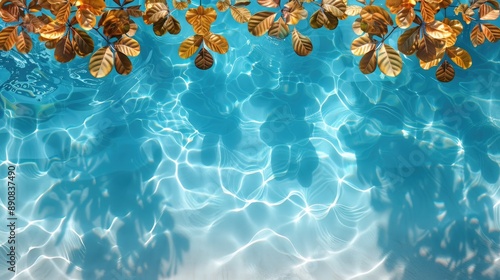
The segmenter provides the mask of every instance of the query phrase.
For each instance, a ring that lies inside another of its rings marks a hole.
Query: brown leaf
[[[122,36],[114,45],[114,47],[116,50],[121,52],[128,56],[132,56],[132,57],[136,56],[140,54],[140,46],[138,42],[134,39],[126,36]]]
[[[396,18],[396,24],[401,28],[405,29],[411,26],[415,17],[415,13],[413,7],[409,6],[405,6],[397,13]]]
[[[140,8],[142,7],[139,5],[135,5],[137,6],[131,6],[129,7],[125,10],[129,16],[134,17],[143,17],[144,14],[142,10]]]
[[[310,18],[310,24],[312,28],[320,28],[323,26],[328,29],[331,30],[335,29],[338,25],[338,18],[334,16],[330,13],[325,13],[321,10],[317,10]],[[359,24],[359,20],[357,23]]]
[[[58,11],[56,17],[56,21],[62,24],[65,24],[68,20],[70,15],[71,9],[72,6],[71,6],[70,2],[66,2]]]
[[[436,54],[437,52],[435,43],[434,39],[429,36],[425,33],[423,37],[419,40],[418,47],[416,55],[419,59],[425,62],[428,62],[436,58]]]
[[[89,66],[89,70],[90,74],[97,78],[102,78],[109,74],[113,68],[113,53],[110,47],[103,47],[99,49],[94,53],[90,59]]]
[[[362,7],[361,6],[353,5],[351,6],[347,6],[345,12],[346,15],[351,16],[355,16],[359,15],[362,9]]]
[[[500,28],[492,24],[486,23],[481,23],[480,26],[483,32],[486,39],[491,42],[495,42],[499,40],[500,38]]]
[[[428,62],[425,62],[421,60],[419,60],[419,63],[422,69],[427,70],[435,66],[437,66],[444,56],[445,51],[444,49],[440,49],[436,55],[436,58]]]
[[[220,54],[224,54],[229,50],[229,46],[227,41],[223,36],[211,33],[209,33],[203,37],[205,45],[210,49]]]
[[[472,66],[472,59],[468,52],[463,49],[460,48],[455,46],[453,46],[446,49],[446,53],[455,64],[464,69],[467,69]]]
[[[258,0],[258,4],[264,7],[266,7],[275,8],[280,6],[280,0]]]
[[[481,31],[479,25],[481,24],[476,24],[478,25],[475,25],[470,34],[470,39],[474,47],[476,47],[479,45],[483,44],[485,40],[485,36],[484,35]]]
[[[91,37],[84,31],[79,29],[73,28],[71,28],[71,29],[73,36],[73,47],[77,55],[83,57],[88,55],[94,51],[94,43]]]
[[[235,7],[231,6],[230,9],[231,14],[232,16],[237,22],[242,23],[248,22],[251,16],[251,15],[250,11],[246,8],[242,7]]]
[[[65,24],[61,24],[55,21],[46,25],[40,29],[40,33],[41,37],[42,37],[49,40],[59,39],[63,36],[66,31],[66,26]]]
[[[360,71],[364,74],[369,74],[374,72],[376,68],[377,64],[376,63],[376,50],[374,49],[368,52],[362,57],[360,61],[359,66]]]
[[[186,18],[187,22],[193,26],[195,33],[201,35],[205,35],[209,33],[211,24],[216,20],[217,16],[216,11],[212,8],[205,8],[199,5],[197,9],[189,9],[186,13]]]
[[[132,37],[135,35],[138,29],[138,25],[132,20],[131,19],[129,24],[130,28],[128,32],[126,34],[127,36]]]
[[[212,55],[204,48],[201,48],[200,52],[198,54],[195,59],[195,66],[200,69],[202,70],[206,70],[210,68],[211,68],[214,62]]]
[[[17,42],[16,47],[19,52],[25,54],[29,53],[31,50],[33,45],[31,37],[25,31],[21,31],[17,38]]]
[[[167,17],[155,23],[154,23],[153,27],[154,33],[158,36],[162,36],[168,32],[168,33],[172,34],[176,34],[180,33],[181,29],[180,23],[171,15]]]
[[[248,26],[248,30],[252,35],[257,36],[261,36],[268,32],[276,16],[276,13],[272,12],[264,11],[263,12],[259,12],[255,14],[249,19]]]
[[[434,21],[425,24],[425,33],[432,37],[432,38],[439,39],[444,39],[450,37],[453,32],[452,28],[446,24],[440,21]]]
[[[386,44],[382,44],[379,50],[378,55],[377,63],[379,68],[381,72],[388,76],[393,77],[399,75],[402,69],[402,60],[398,52],[390,46]]]
[[[457,16],[460,13],[462,13],[462,17],[464,21],[468,24],[470,24],[471,21],[475,19],[473,18],[474,14],[474,11],[470,8],[468,4],[461,4],[453,10]]]
[[[56,60],[62,63],[66,63],[74,59],[76,55],[75,51],[74,51],[72,42],[68,33],[60,39],[57,43],[55,48],[54,55]]]
[[[6,22],[15,22],[19,21],[20,14],[20,10],[18,6],[11,3],[9,4],[5,4],[3,5],[1,10],[0,11],[0,15],[3,21]]]
[[[398,50],[404,54],[407,55],[412,55],[417,50],[419,38],[420,36],[420,27],[415,27],[408,29],[399,37],[398,42]]]
[[[393,26],[393,22],[390,16],[385,9],[382,8],[378,6],[365,6],[360,13],[360,15],[363,21],[370,24],[373,23],[377,22],[381,24],[389,25]]]
[[[196,35],[189,37],[181,43],[178,53],[181,58],[186,59],[190,57],[198,50],[200,46],[203,41],[203,36],[199,35]]]
[[[8,51],[13,48],[17,41],[18,34],[18,26],[7,26],[9,27],[5,27],[1,32],[0,30],[0,49],[4,51]]]
[[[159,2],[161,3],[154,3],[150,4],[149,8],[147,8],[143,16],[143,19],[146,24],[152,24],[157,22],[162,19],[163,19],[170,14],[168,7],[165,3]]]
[[[76,12],[75,17],[80,26],[85,30],[90,30],[94,27],[96,23],[96,19],[94,14],[90,11],[85,9],[78,9]]]
[[[289,2],[288,2],[282,10],[282,18],[283,16],[285,22],[290,25],[294,25],[298,23],[299,21],[304,19],[307,18],[308,13],[298,1],[294,0],[293,0]]]
[[[114,56],[114,60],[115,68],[118,74],[123,75],[128,75],[132,70],[132,64],[129,58],[124,54],[118,51],[117,50]]]
[[[376,45],[367,33],[366,35],[357,38],[352,42],[351,47],[351,51],[354,55],[359,56],[363,55],[372,50],[376,47]]]
[[[496,9],[494,9],[490,6],[486,4],[481,4],[479,11],[480,19],[481,20],[495,20],[499,17],[500,13],[500,10]]]
[[[217,9],[221,12],[225,12],[230,6],[231,8],[231,5],[230,0],[220,0],[222,1],[218,1],[216,4]]]
[[[234,6],[238,7],[239,6],[247,6],[251,3],[250,0],[236,0]]]
[[[426,2],[429,0],[421,0],[421,14],[424,21],[424,22],[428,23],[434,21],[435,18],[435,14],[437,10],[437,5],[433,3],[430,2]]]
[[[274,22],[269,30],[268,35],[275,38],[279,39],[283,39],[287,37],[289,34],[289,27],[284,21],[281,17],[277,20],[279,21]]]
[[[124,10],[111,10],[105,13],[105,18],[102,22],[98,23],[103,26],[103,33],[108,37],[119,37],[124,34],[128,32],[130,28],[130,19],[128,13]]]
[[[173,5],[175,9],[179,10],[183,10],[187,8],[191,3],[191,0],[182,1],[172,0]]]
[[[106,8],[106,5],[104,0],[78,0],[76,1],[75,2],[75,7],[76,5],[79,9],[84,9],[89,11],[95,15],[96,16],[98,16],[102,14],[104,9]]]
[[[437,68],[436,73],[436,77],[439,81],[444,82],[449,82],[454,79],[455,73],[453,66],[445,60],[444,60],[442,64]]]
[[[302,35],[297,29],[294,29],[292,33],[292,42],[293,48],[297,55],[301,56],[305,56],[309,55],[312,51],[313,50],[313,46],[310,40],[307,36]]]

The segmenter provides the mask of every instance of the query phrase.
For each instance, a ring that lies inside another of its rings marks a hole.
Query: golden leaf
[[[484,23],[480,25],[486,39],[491,42],[495,42],[499,40],[500,38],[500,28],[492,24],[486,23]]]
[[[230,0],[220,0],[222,1],[218,1],[216,4],[217,9],[221,12],[225,12],[230,6],[231,8],[231,5]]]
[[[436,55],[436,58],[428,62],[425,62],[421,60],[419,60],[420,65],[422,69],[427,70],[435,66],[437,66],[444,56],[445,51],[446,50],[442,49],[441,50],[440,49]]]
[[[54,21],[48,24],[41,28],[40,33],[41,37],[42,37],[49,40],[60,39],[64,34],[66,30],[66,25]]]
[[[432,37],[432,38],[439,39],[444,39],[450,37],[453,32],[452,28],[446,24],[440,21],[434,21],[425,24],[425,33]]]
[[[72,42],[70,38],[69,33],[68,33],[58,41],[55,48],[54,55],[55,59],[60,62],[62,63],[66,63],[74,59],[76,55],[75,51],[74,51]]]
[[[234,6],[246,6],[250,4],[250,0],[236,0]]]
[[[468,52],[463,49],[460,48],[455,46],[453,46],[446,49],[446,53],[455,64],[464,69],[468,69],[472,64],[472,59]]]
[[[214,62],[212,55],[204,48],[201,48],[200,52],[198,54],[195,59],[195,66],[200,69],[202,70],[206,70],[210,68],[211,68]]]
[[[36,33],[36,34],[40,33],[41,28],[45,25],[45,23],[35,16],[31,14],[26,14],[23,18],[23,22],[21,23],[21,27],[23,27],[26,32],[31,33]]]
[[[189,9],[186,14],[186,18],[187,22],[193,26],[195,33],[201,35],[205,35],[209,33],[211,24],[216,20],[217,16],[216,11],[212,8],[204,8],[199,5],[197,9]]]
[[[89,64],[89,70],[90,74],[97,78],[101,78],[109,74],[113,68],[113,53],[110,47],[103,47],[99,49],[91,56]]]
[[[289,26],[285,23],[281,17],[275,22],[274,22],[269,30],[268,35],[275,38],[279,39],[283,39],[287,37],[289,34]]]
[[[103,14],[106,16],[103,16],[104,20],[100,20],[99,25],[103,26],[104,35],[111,37],[118,37],[128,32],[130,28],[130,19],[127,12],[123,10],[111,10]]]
[[[294,51],[300,56],[305,56],[309,55],[312,51],[313,50],[313,46],[310,40],[307,36],[302,35],[297,29],[294,29],[292,33],[292,43]]]
[[[259,12],[255,14],[249,19],[248,26],[248,30],[252,35],[257,36],[261,36],[268,32],[273,22],[276,15],[276,13],[267,11],[262,11],[264,12]]]
[[[115,68],[118,74],[123,75],[128,75],[132,70],[132,64],[129,58],[124,54],[117,50],[114,56],[114,60]]]
[[[68,20],[70,15],[71,9],[71,4],[68,2],[66,2],[58,11],[56,15],[56,21],[57,21],[62,24],[65,24]]]
[[[154,33],[158,36],[162,36],[168,32],[168,33],[173,34],[179,34],[181,30],[181,26],[179,22],[172,16],[171,15],[167,17],[155,23],[154,22],[153,29]]]
[[[25,54],[29,53],[31,50],[33,45],[31,37],[25,31],[21,31],[17,38],[16,47],[19,52]]]
[[[404,0],[386,0],[386,5],[389,9],[392,14],[396,14],[401,10],[403,3]]]
[[[436,77],[439,81],[444,82],[449,82],[454,79],[455,73],[453,66],[445,60],[444,60],[442,64],[437,68],[436,73]]]
[[[435,18],[436,17],[434,17],[438,7],[437,6],[437,5],[433,3],[427,2],[429,0],[421,0],[421,12],[422,18],[426,23],[433,22]]]
[[[172,0],[174,8],[178,10],[183,10],[187,8],[191,3],[191,0],[182,1]]]
[[[490,6],[486,4],[481,4],[479,11],[480,19],[481,20],[495,20],[499,17],[500,13],[500,10],[496,9],[494,9]]]
[[[438,3],[439,8],[442,9],[446,8],[450,6],[453,0],[442,0],[442,1]]]
[[[0,32],[0,48],[4,51],[8,51],[13,48],[17,41],[18,34],[18,26],[9,26],[5,28]]]
[[[334,16],[338,18],[340,18],[344,17],[345,13],[344,12],[346,9],[345,3],[337,1],[338,2],[342,4],[343,5],[338,4],[344,9],[342,9],[335,5],[323,4],[322,7],[324,9],[325,13],[330,13]]]
[[[199,35],[195,35],[190,37],[189,37],[181,43],[178,53],[181,58],[186,59],[193,55],[198,49],[203,41],[203,36]]]
[[[481,31],[479,27],[479,24],[475,25],[470,34],[470,39],[474,47],[476,47],[484,43],[485,37],[483,33]]]
[[[360,15],[363,21],[368,23],[372,23],[377,22],[387,25],[393,25],[393,22],[390,16],[387,12],[387,11],[382,8],[378,6],[365,6],[360,13]]]
[[[116,50],[121,52],[128,56],[132,56],[132,57],[136,56],[140,54],[140,46],[138,42],[134,39],[126,36],[122,36],[118,41],[114,43],[114,47]]]
[[[135,35],[138,29],[138,25],[132,20],[130,20],[129,24],[130,28],[128,32],[126,34],[127,36],[132,37]]]
[[[129,16],[134,17],[143,17],[144,14],[142,10],[140,8],[142,7],[139,5],[135,5],[137,6],[131,6],[129,7],[125,10]]]
[[[401,28],[405,29],[411,26],[412,23],[415,17],[415,13],[413,7],[404,7],[397,13],[396,18],[396,24]]]
[[[463,27],[460,21],[456,20],[450,20],[447,18],[446,17],[443,21],[444,24],[446,24],[451,27],[452,31],[452,35],[447,38],[446,39],[445,47],[449,47],[454,45],[456,42],[458,36],[459,36],[463,29]]]
[[[356,35],[360,35],[364,33],[364,32],[361,28],[361,18],[358,18],[353,22],[352,27],[353,30]]]
[[[94,48],[94,43],[92,39],[85,31],[74,28],[71,28],[71,29],[73,36],[73,47],[77,55],[83,57],[93,52]]]
[[[372,50],[375,49],[376,45],[369,36],[368,34],[364,34],[366,35],[357,38],[352,42],[351,47],[351,51],[354,55],[359,56],[363,55]]]
[[[282,10],[282,18],[283,16],[285,22],[290,25],[294,25],[298,23],[299,21],[304,19],[307,18],[308,13],[297,0],[293,0],[289,2],[288,2]]]
[[[19,21],[20,11],[19,7],[11,3],[12,4],[7,4],[2,6],[2,9],[0,9],[0,15],[1,17],[4,22],[15,22]]]
[[[106,5],[104,0],[77,0],[74,2],[76,7],[79,7],[79,9],[85,9],[89,11],[95,15],[96,16],[98,16],[102,14],[104,9],[106,8]]]
[[[388,76],[393,77],[399,75],[402,69],[402,60],[398,52],[390,46],[386,44],[382,44],[379,50],[378,55],[377,63],[379,68],[381,72]]]
[[[377,63],[376,56],[376,50],[372,49],[363,56],[360,61],[359,66],[360,71],[364,74],[369,74],[374,72],[376,68],[376,61]]]
[[[75,17],[80,26],[85,30],[90,30],[94,27],[96,23],[96,19],[94,14],[90,11],[85,9],[77,9]]]
[[[258,0],[258,4],[264,7],[266,7],[275,8],[280,6],[280,0]]]
[[[418,43],[418,47],[416,55],[419,59],[425,62],[428,62],[436,58],[437,49],[436,46],[434,39],[426,34],[424,34],[424,36],[420,39]]]
[[[153,24],[166,17],[170,14],[168,7],[165,3],[154,3],[150,4],[149,8],[147,8],[144,15],[143,14],[143,19],[146,24]]]
[[[361,6],[353,5],[351,6],[347,6],[345,12],[346,15],[351,16],[355,16],[359,15],[362,9],[362,7]]]
[[[210,49],[218,53],[222,54],[226,53],[229,49],[229,46],[227,41],[223,36],[211,33],[209,33],[203,37],[205,45]]]
[[[325,13],[321,10],[317,10],[310,18],[310,24],[312,28],[320,28],[323,26],[328,29],[331,30],[335,29],[338,25],[338,18],[334,16],[330,13]],[[362,30],[361,33],[363,33]],[[359,20],[358,23],[359,25]]]
[[[419,38],[420,36],[420,27],[415,27],[408,29],[399,37],[398,42],[398,50],[404,54],[407,55],[412,55],[417,50]]]
[[[231,14],[232,16],[237,22],[242,23],[248,22],[251,16],[251,15],[250,11],[246,8],[242,7],[235,7],[231,6],[230,9]]]
[[[464,21],[468,24],[470,24],[471,21],[475,19],[471,18],[474,16],[474,12],[470,7],[469,9],[469,5],[465,4],[461,4],[453,10],[457,16],[460,13],[462,13],[462,17]]]

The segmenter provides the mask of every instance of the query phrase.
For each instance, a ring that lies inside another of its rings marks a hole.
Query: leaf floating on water
[[[313,48],[312,44],[310,40],[307,36],[302,35],[297,29],[294,29],[292,33],[292,42],[294,51],[300,56],[306,56],[310,54],[312,52]]]
[[[157,22],[166,17],[170,14],[169,10],[166,4],[164,3],[158,2],[160,3],[152,3],[146,10],[144,16],[143,14],[143,19],[146,24],[152,24]]]
[[[252,35],[257,36],[261,36],[268,32],[276,16],[276,13],[272,12],[265,11],[263,12],[259,12],[255,14],[249,19],[248,26],[248,30]]]
[[[95,26],[96,22],[96,18],[94,14],[88,10],[84,9],[78,9],[76,12],[75,17],[78,23],[82,29],[86,30],[90,30]]]
[[[206,70],[210,68],[211,68],[214,62],[212,55],[204,48],[201,48],[200,52],[198,54],[195,59],[195,66],[200,69],[202,70]]]
[[[230,6],[231,8],[231,4],[229,0],[221,0],[223,1],[218,1],[216,4],[217,9],[221,12],[225,12]]]
[[[216,11],[212,8],[205,8],[199,5],[197,9],[189,9],[186,13],[186,18],[187,22],[193,26],[195,33],[201,35],[205,35],[209,33],[211,24],[216,20],[217,16]]]
[[[5,51],[7,51],[13,48],[17,41],[17,38],[18,26],[11,26],[4,28],[0,33],[0,48]]]
[[[95,52],[90,59],[89,68],[90,74],[97,78],[102,78],[109,74],[113,68],[113,53],[110,47],[102,47]]]
[[[235,7],[231,6],[230,9],[231,14],[232,16],[237,22],[242,23],[248,22],[251,17],[251,13],[250,12],[247,8],[241,7]]]
[[[258,0],[258,4],[264,7],[266,7],[275,8],[280,6],[280,0]]]
[[[200,46],[203,41],[203,36],[199,35],[196,35],[189,37],[181,43],[178,53],[181,58],[186,59],[190,57],[198,50]]]
[[[444,60],[442,64],[437,68],[436,73],[436,77],[439,81],[444,82],[449,82],[453,79],[455,75],[455,71],[453,67],[448,61]]]
[[[187,8],[191,3],[191,0],[182,1],[172,0],[173,5],[175,9],[179,10],[183,10]]]
[[[399,37],[398,42],[398,50],[404,54],[408,55],[412,55],[417,49],[419,40],[420,32],[420,27],[416,27],[408,29]]]
[[[57,14],[56,15],[56,21],[62,24],[65,24],[68,20],[70,15],[71,9],[72,6],[71,6],[70,2],[67,2],[61,6],[58,10]]]
[[[467,69],[472,66],[472,59],[468,52],[461,48],[454,46],[453,46],[446,49],[446,53],[455,64],[464,69]]]
[[[132,64],[129,58],[124,54],[118,51],[116,51],[114,58],[115,68],[117,72],[118,73],[122,75],[128,75],[132,70]]]
[[[499,40],[500,40],[500,28],[492,24],[487,23],[483,23],[482,25],[481,23],[481,28],[486,39],[491,42],[495,42]]]
[[[56,60],[62,63],[65,63],[70,61],[74,59],[76,55],[75,50],[74,52],[72,41],[70,38],[69,33],[62,38],[57,43],[55,49],[54,55]]]
[[[500,13],[500,10],[496,9],[494,9],[490,6],[486,4],[481,4],[479,11],[480,19],[481,20],[495,20],[499,17]]]
[[[41,37],[48,40],[59,39],[63,36],[66,31],[66,25],[54,21],[46,25],[41,28],[40,33]]]
[[[428,62],[436,58],[436,54],[437,52],[434,39],[429,36],[426,34],[424,34],[423,38],[419,40],[416,56],[421,60],[425,62]]]
[[[380,68],[381,72],[388,76],[393,77],[399,75],[402,69],[402,60],[398,52],[390,46],[386,44],[382,44],[379,51],[378,56],[378,67]]]
[[[357,38],[352,42],[351,47],[351,52],[355,55],[360,56],[365,54],[371,50],[375,48],[375,45],[370,37],[369,37],[368,34],[365,35]]]
[[[94,43],[92,39],[85,31],[74,28],[71,28],[71,29],[73,36],[73,43],[74,49],[77,55],[83,57],[93,52],[94,50]]]
[[[415,12],[413,8],[414,7],[410,7],[406,6],[401,9],[397,14],[396,19],[396,24],[400,27],[404,29],[408,28],[412,24],[415,17]]]
[[[203,37],[206,46],[210,49],[216,52],[221,54],[225,54],[229,49],[229,46],[227,41],[223,36],[211,33]]]
[[[419,3],[421,3],[421,13],[423,20],[427,23],[434,21],[435,17],[436,9],[437,11],[437,6],[433,3],[428,2],[425,0],[423,0]]]
[[[360,61],[359,67],[361,72],[365,74],[369,74],[374,72],[376,68],[377,64],[376,63],[376,50],[372,49],[363,56]]]
[[[140,46],[138,42],[134,39],[126,36],[122,36],[114,45],[114,46],[116,50],[121,52],[128,56],[136,56],[140,54]]]
[[[274,22],[269,30],[268,35],[275,38],[279,39],[283,39],[287,37],[289,34],[289,28],[288,26],[281,17],[277,20],[279,21]]]
[[[28,33],[24,32],[26,31],[20,31],[22,32],[18,35],[17,40],[16,47],[19,52],[25,54],[29,53],[31,50],[33,45],[32,40]]]
[[[179,34],[181,30],[181,26],[179,22],[172,16],[171,15],[153,24],[153,29],[154,33],[158,36],[161,36],[167,33],[167,32],[171,34]]]

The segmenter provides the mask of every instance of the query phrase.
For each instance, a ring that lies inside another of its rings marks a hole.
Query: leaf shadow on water
[[[357,175],[364,184],[372,186],[372,208],[380,214],[388,213],[388,225],[379,227],[378,244],[387,258],[384,263],[388,271],[402,271],[402,279],[499,279],[500,271],[495,262],[500,250],[500,232],[494,218],[492,191],[487,186],[499,181],[498,165],[488,157],[488,153],[498,154],[498,137],[500,130],[490,122],[477,104],[468,101],[456,102],[444,94],[435,100],[434,124],[437,129],[430,132],[417,127],[415,135],[406,135],[400,131],[405,128],[400,108],[384,105],[375,105],[361,121],[344,124],[339,130],[341,141],[354,151],[357,161]],[[446,135],[447,141],[440,141],[439,135]],[[456,145],[450,145],[450,141],[455,141]]]
[[[60,231],[56,237],[56,245],[63,245],[69,230],[83,233],[82,246],[65,253],[69,258],[70,265],[65,274],[73,273],[77,267],[81,270],[82,279],[115,279],[120,280],[165,278],[175,274],[182,263],[184,254],[189,250],[189,241],[186,236],[176,230],[174,218],[165,208],[165,198],[155,190],[156,186],[153,177],[162,160],[163,151],[159,142],[153,139],[144,140],[136,130],[132,139],[126,125],[113,125],[101,131],[100,142],[95,142],[90,153],[85,154],[71,145],[63,145],[70,151],[63,151],[67,156],[64,164],[54,165],[49,173],[60,181],[43,194],[36,204],[36,217],[43,219],[62,219]],[[51,135],[51,143],[64,143],[71,140],[67,134],[60,133]],[[80,171],[82,175],[77,180],[69,179],[67,169]]]
[[[310,141],[313,125],[309,124],[305,119],[306,109],[314,104],[314,100],[305,94],[306,90],[303,88],[303,84],[298,84],[297,92],[290,94],[285,94],[266,92],[258,94],[252,97],[251,101],[256,107],[265,108],[271,112],[263,123],[260,128],[260,137],[268,146],[272,147],[271,158],[271,167],[276,180],[297,180],[303,187],[307,187],[311,186],[312,182],[313,173],[320,163],[315,148]]]

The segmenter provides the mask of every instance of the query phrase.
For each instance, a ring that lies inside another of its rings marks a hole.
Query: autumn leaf
[[[272,12],[265,11],[263,12],[259,12],[255,14],[249,19],[248,26],[248,30],[252,35],[257,36],[261,36],[268,32],[276,16],[276,13]]]
[[[210,49],[218,53],[222,54],[226,53],[229,49],[229,46],[227,41],[223,36],[211,33],[209,33],[203,37],[205,45]]]
[[[190,37],[189,37],[181,43],[180,47],[178,52],[180,57],[186,59],[190,57],[198,50],[200,46],[203,41],[203,36],[199,35],[195,35]]]
[[[214,62],[212,55],[204,48],[201,48],[200,52],[198,54],[195,59],[195,66],[200,69],[202,70],[206,70],[212,67]]]
[[[89,70],[90,74],[97,78],[102,78],[109,74],[113,68],[113,64],[114,62],[113,57],[113,53],[110,47],[102,47],[94,53],[90,59],[89,66]]]
[[[294,51],[300,56],[306,56],[310,54],[312,52],[313,48],[312,44],[310,40],[307,36],[302,35],[297,29],[294,29],[292,33],[292,43]]]
[[[377,62],[378,66],[382,73],[388,76],[393,77],[399,75],[402,69],[402,60],[398,52],[390,46],[386,44],[382,44],[379,50],[378,55]]]
[[[440,65],[436,71],[436,77],[439,81],[444,82],[449,82],[453,79],[455,75],[455,71],[453,67],[448,61],[444,60],[442,64]]]
[[[361,58],[359,66],[360,70],[363,74],[369,74],[374,72],[376,68],[377,64],[376,63],[376,51],[377,50],[373,49],[368,52]]]
[[[117,50],[114,56],[114,60],[115,68],[118,74],[123,75],[127,75],[131,72],[133,67],[131,62],[129,58],[124,54]]]
[[[199,5],[197,9],[189,9],[186,13],[186,18],[187,22],[193,26],[195,33],[201,35],[205,35],[209,33],[211,24],[216,20],[217,16],[216,11],[212,8],[205,8]]]
[[[8,51],[13,48],[17,41],[17,38],[18,26],[9,26],[5,28],[0,32],[0,48],[5,51]]]
[[[138,42],[134,39],[126,36],[122,36],[118,41],[114,43],[114,47],[116,50],[121,52],[128,56],[133,56],[131,57],[138,56],[140,53],[140,46]]]

